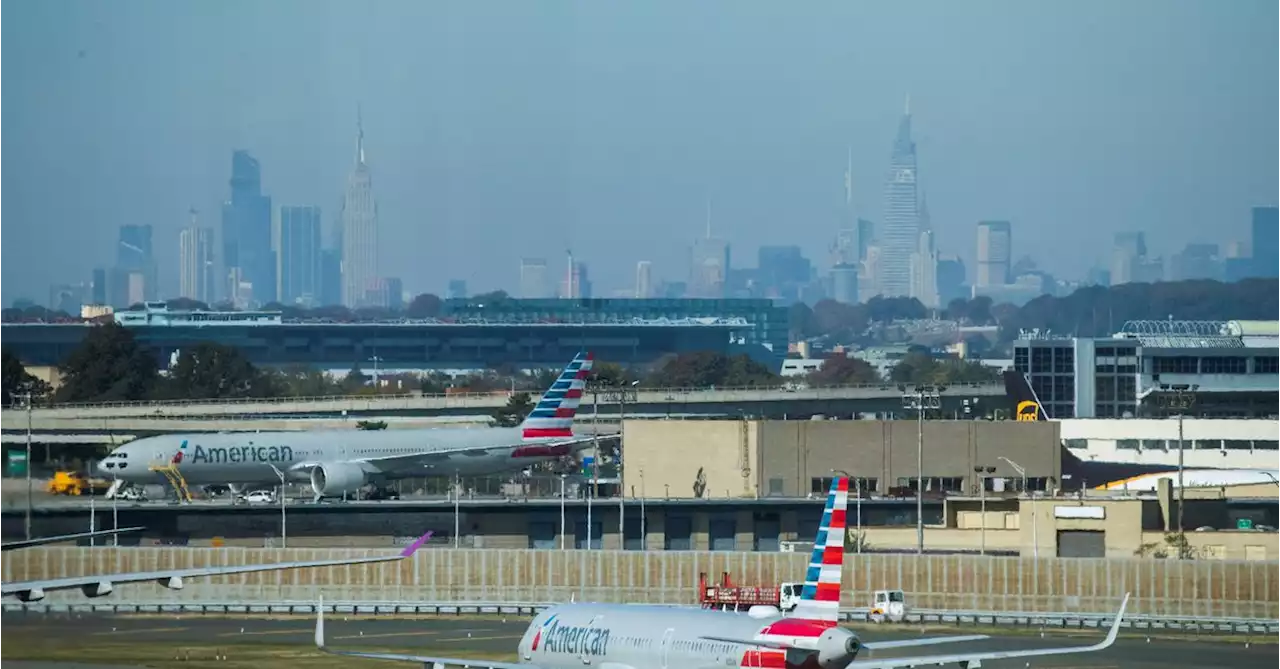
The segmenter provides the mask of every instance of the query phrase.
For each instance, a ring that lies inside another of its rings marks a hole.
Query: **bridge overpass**
[[[30,419],[32,430],[102,433],[113,432],[166,432],[203,425],[203,430],[282,429],[274,424],[303,418],[353,421],[366,418],[396,418],[402,420],[429,417],[472,417],[486,415],[507,404],[509,392],[438,395],[368,395],[237,400],[117,403],[62,405],[32,408]],[[851,417],[855,414],[902,412],[902,394],[894,383],[801,389],[765,388],[673,389],[615,388],[586,391],[582,413],[590,416],[597,410],[603,420],[623,415],[647,415],[656,417],[739,416],[770,418],[807,418],[818,415]],[[988,413],[993,407],[1008,410],[1010,404],[1002,384],[955,384],[940,392],[941,414],[964,416],[965,408],[977,400],[976,414]],[[7,434],[25,433],[28,417],[25,411],[11,410],[0,413],[0,426]]]

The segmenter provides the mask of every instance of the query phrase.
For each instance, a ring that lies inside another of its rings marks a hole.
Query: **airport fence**
[[[189,579],[182,591],[166,591],[153,584],[120,585],[109,597],[117,603],[156,602],[245,605],[314,602],[321,593],[328,601],[398,603],[595,601],[697,605],[699,573],[714,581],[727,571],[736,584],[761,585],[801,580],[808,557],[806,553],[560,550],[486,550],[429,548],[406,561]],[[1132,593],[1129,611],[1134,615],[1179,618],[1275,620],[1280,617],[1280,563],[1255,561],[996,557],[969,555],[846,555],[842,607],[868,607],[875,589],[902,589],[910,608],[920,610],[1076,614],[1113,613],[1125,592]],[[13,552],[2,561],[5,582],[88,574],[176,569],[282,561],[336,559],[387,553],[380,550],[150,547],[100,548],[45,547]],[[48,593],[47,603],[85,602],[82,593]]]

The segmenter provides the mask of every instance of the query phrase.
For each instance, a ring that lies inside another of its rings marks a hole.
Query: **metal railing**
[[[513,391],[505,389],[485,392],[439,393],[415,393],[409,392],[347,395],[297,396],[256,398],[207,398],[155,401],[129,401],[90,403],[54,403],[36,404],[33,409],[98,409],[128,407],[153,407],[159,409],[207,404],[262,405],[296,403],[345,403],[402,400],[463,400],[505,398],[512,395]],[[770,392],[785,395],[805,394],[836,395],[848,390],[880,389],[897,393],[895,383],[872,383],[813,387],[801,389],[791,389],[780,386],[680,387],[637,388],[635,393],[664,395],[672,398],[715,393],[756,392]],[[945,394],[962,394],[960,389],[1004,390],[1002,385],[995,383],[958,383],[949,385]],[[616,387],[600,388],[602,404],[617,404],[616,398],[609,397],[615,401],[606,401],[606,391],[616,391]],[[520,390],[514,391],[541,394],[541,390]],[[588,388],[585,393],[591,394],[596,389]]]
[[[168,613],[224,615],[295,615],[314,616],[319,605],[315,602],[285,601],[258,603],[212,603],[148,601],[132,603],[28,603],[6,602],[3,607],[4,612],[49,613]],[[1094,629],[1106,627],[1114,620],[1115,613],[1061,613],[920,609],[909,609],[900,624],[915,625],[943,625],[1005,628],[1078,629]],[[410,615],[492,615],[532,617],[542,610],[563,602],[418,602],[330,601],[322,606],[326,613],[383,616]],[[1167,616],[1125,615],[1120,628],[1133,631],[1174,632],[1186,634],[1273,635],[1280,633],[1280,620],[1219,617],[1171,618]],[[870,608],[841,608],[841,620],[857,623],[871,622]]]

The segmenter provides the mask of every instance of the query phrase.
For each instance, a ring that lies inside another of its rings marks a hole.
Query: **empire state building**
[[[369,297],[378,295],[378,223],[377,206],[373,196],[371,173],[365,159],[362,122],[358,116],[356,164],[347,181],[340,220],[342,235],[342,304],[349,308],[372,306]]]

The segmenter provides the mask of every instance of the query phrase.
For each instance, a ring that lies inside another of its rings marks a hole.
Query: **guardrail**
[[[5,602],[4,612],[45,613],[94,613],[127,614],[152,613],[224,615],[315,615],[317,605],[313,602],[279,602],[260,604],[150,602],[130,604],[62,603],[19,603]],[[1095,629],[1110,625],[1115,613],[1058,613],[945,610],[916,609],[908,612],[901,624],[997,627],[1030,627],[1046,629]],[[435,603],[374,602],[332,602],[322,605],[325,612],[356,615],[390,616],[401,615],[500,615],[531,616],[558,603],[439,602]],[[1121,623],[1123,629],[1142,631],[1247,635],[1280,633],[1280,621],[1238,618],[1172,618],[1165,616],[1127,615]],[[841,608],[841,619],[850,622],[870,622],[869,608]]]
[[[464,400],[509,397],[513,392],[509,390],[497,390],[489,392],[432,393],[393,393],[255,398],[213,398],[155,401],[132,401],[93,403],[54,403],[33,405],[33,410],[52,409],[96,409],[132,407],[153,407],[158,409],[206,404],[229,404],[246,405],[279,404],[301,402],[360,402],[393,400],[452,399]],[[892,390],[897,384],[887,383],[853,384],[812,387],[801,390],[790,390],[782,386],[669,387],[641,387],[624,390],[634,400],[635,393],[648,393],[669,395],[675,397],[707,393],[764,392],[823,394],[837,395],[846,390],[871,389]],[[1003,393],[1003,384],[993,383],[950,383],[943,394],[953,394],[963,389],[989,389],[998,386]],[[589,394],[599,391],[603,403],[618,403],[619,388],[613,387],[589,388],[585,392]],[[542,389],[518,392],[540,393]]]

